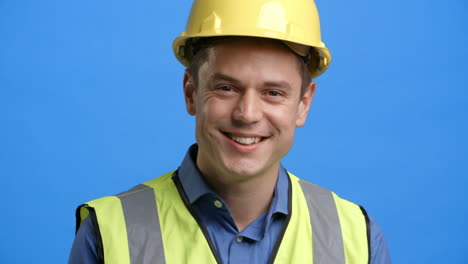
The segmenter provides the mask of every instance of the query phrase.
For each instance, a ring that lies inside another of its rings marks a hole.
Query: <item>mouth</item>
[[[266,137],[250,136],[249,137],[243,136],[234,135],[230,133],[223,132],[224,135],[233,141],[234,141],[237,143],[244,145],[251,145],[256,144],[266,139]]]

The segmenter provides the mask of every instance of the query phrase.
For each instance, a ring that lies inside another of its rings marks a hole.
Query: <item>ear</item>
[[[184,74],[183,83],[184,95],[186,106],[186,107],[188,114],[192,115],[196,115],[196,110],[195,95],[196,97],[195,91],[195,87],[193,83],[193,79],[191,73],[186,69]]]
[[[311,81],[304,91],[304,93],[300,99],[298,107],[298,115],[296,121],[296,126],[299,127],[304,126],[304,125],[306,121],[311,104],[313,98],[315,93],[316,87],[316,83],[312,81]]]

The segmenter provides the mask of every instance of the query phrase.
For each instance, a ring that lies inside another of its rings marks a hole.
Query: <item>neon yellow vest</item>
[[[89,202],[77,208],[77,229],[83,220],[89,216],[93,218],[97,235],[98,251],[102,250],[104,263],[114,264],[157,263],[179,264],[190,263],[219,263],[217,256],[208,234],[187,201],[176,172],[171,172],[149,181],[119,195],[105,197]],[[362,207],[340,198],[335,194],[323,188],[300,179],[289,173],[290,182],[289,215],[269,263],[360,264],[369,263],[370,254],[368,220],[367,215]]]

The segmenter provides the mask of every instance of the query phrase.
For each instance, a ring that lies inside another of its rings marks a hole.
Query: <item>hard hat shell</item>
[[[308,67],[312,78],[319,76],[327,69],[331,61],[331,54],[321,39],[319,16],[314,0],[194,0],[185,31],[174,40],[172,48],[176,57],[185,67],[191,63],[191,55],[187,46],[187,40],[193,38],[227,36],[244,36],[277,39],[282,41],[301,56],[306,56],[312,46],[319,56],[319,62],[309,62]]]

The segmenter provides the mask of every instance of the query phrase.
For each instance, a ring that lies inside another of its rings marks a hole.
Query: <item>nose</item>
[[[240,96],[236,104],[235,108],[233,112],[233,120],[246,124],[250,124],[255,123],[262,119],[263,115],[262,103],[256,92],[253,90],[247,90]]]

